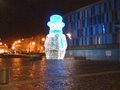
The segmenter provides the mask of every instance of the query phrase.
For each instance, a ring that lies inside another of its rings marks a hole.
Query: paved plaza
[[[42,60],[28,60],[14,59],[12,60],[0,60],[0,68],[2,68],[4,67],[9,69],[9,80],[8,84],[1,84],[0,86],[0,90],[119,90],[120,86],[120,62],[106,61],[99,61],[81,60],[48,60],[50,61]]]

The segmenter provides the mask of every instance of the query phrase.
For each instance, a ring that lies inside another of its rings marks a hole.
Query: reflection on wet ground
[[[18,89],[15,90],[118,90],[120,87],[120,77],[119,79],[120,73],[120,64],[119,62],[105,61],[94,61],[76,60],[38,60],[19,58],[15,58],[7,59],[9,58],[5,59],[0,59],[0,69],[4,68],[8,68],[9,70],[9,85],[7,86],[14,86]]]

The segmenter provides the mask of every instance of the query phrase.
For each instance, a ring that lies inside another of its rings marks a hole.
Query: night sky
[[[49,20],[50,15],[55,14],[59,14],[63,16],[63,15],[79,8],[95,2],[99,0],[0,0],[0,36],[3,41],[10,41],[15,40],[21,38],[29,37],[34,36],[39,34],[43,34],[45,35],[47,34],[49,29],[46,24]]]

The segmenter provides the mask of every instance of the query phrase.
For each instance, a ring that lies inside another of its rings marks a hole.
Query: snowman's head
[[[59,30],[62,30],[63,27],[66,25],[62,22],[63,18],[60,15],[53,15],[50,17],[50,21],[47,24],[49,26],[51,31],[54,32],[55,29],[55,32],[57,32],[57,29],[59,33]],[[61,32],[62,32],[62,31]]]

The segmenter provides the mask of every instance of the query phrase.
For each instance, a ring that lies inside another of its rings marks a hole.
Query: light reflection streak
[[[10,74],[11,80],[19,80],[19,79],[21,75],[21,68],[22,70],[21,63],[21,59],[19,58],[15,58],[12,60],[12,64],[10,70],[11,70]]]
[[[66,81],[64,80],[66,79],[59,79],[57,78],[66,76],[66,68],[65,61],[63,60],[54,60],[52,61],[53,60],[47,62],[47,72],[46,70],[47,76],[48,78],[52,80],[48,80],[46,83],[47,87],[47,89],[54,90],[52,89],[59,90],[64,90],[65,87],[64,86]],[[51,79],[54,77],[56,79]]]
[[[2,63],[2,59],[0,59],[0,68],[4,67],[2,66],[3,64]]]
[[[46,68],[47,70],[46,65],[46,61],[42,61],[38,63],[37,64],[36,66],[34,62],[32,65],[32,70],[34,71],[31,72],[32,78],[34,75],[34,79],[40,79],[40,83],[34,84],[30,84],[32,85],[27,87],[32,87],[33,89],[31,90],[45,90],[46,78],[47,77],[46,74]]]
[[[9,62],[11,66],[10,69],[10,77],[11,81],[16,81],[20,82],[19,81],[23,82],[23,85],[22,83],[17,85],[17,87],[21,90],[23,90],[24,87],[24,90],[28,90],[26,89],[33,90],[44,90],[48,89],[48,90],[50,89],[51,90],[55,88],[57,90],[57,89],[62,90],[67,89],[65,88],[69,88],[70,85],[66,87],[65,84],[65,83],[69,83],[69,81],[73,82],[72,81],[68,79],[64,79],[64,76],[68,75],[68,72],[72,73],[65,68],[69,66],[71,66],[68,68],[73,68],[73,66],[72,62],[67,64],[65,60],[57,60],[49,61],[45,60],[37,61],[38,62],[34,61],[24,61],[23,59],[15,58],[11,60],[9,61],[11,62]],[[24,84],[27,80],[29,83],[30,84],[25,84],[24,86]],[[63,77],[63,79],[60,79],[60,77]],[[30,81],[32,82],[29,82]]]

